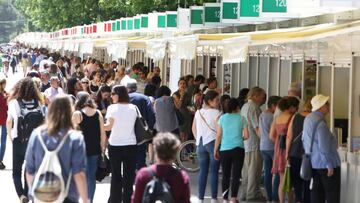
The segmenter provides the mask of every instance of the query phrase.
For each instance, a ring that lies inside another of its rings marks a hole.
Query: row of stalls
[[[163,83],[169,86],[173,91],[177,89],[177,81],[181,76],[202,74],[206,77],[216,76],[220,87],[225,93],[237,98],[240,89],[258,86],[266,90],[268,96],[275,95],[286,96],[290,84],[297,83],[302,89],[302,99],[306,100],[317,94],[322,94],[331,96],[331,111],[326,120],[338,140],[339,151],[342,161],[342,173],[341,202],[360,202],[360,148],[360,43],[360,21],[351,20],[343,23],[330,23],[310,26],[241,33],[237,32],[231,33],[197,34],[194,30],[188,31],[180,30],[147,32],[143,33],[128,33],[93,37],[44,39],[43,34],[35,33],[28,33],[18,36],[15,41],[34,47],[41,47],[67,55],[74,54],[84,58],[91,56],[105,62],[116,60],[123,66],[131,66],[140,61],[149,67],[160,66],[162,75]]]

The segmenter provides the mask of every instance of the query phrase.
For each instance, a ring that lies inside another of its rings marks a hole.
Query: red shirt
[[[8,108],[6,96],[4,95],[7,93],[2,93],[4,94],[0,94],[0,125],[6,125],[7,115]]]
[[[188,174],[184,171],[180,171],[175,169],[170,165],[160,165],[156,164],[149,167],[157,174],[157,177],[165,177],[165,181],[169,184],[173,198],[176,203],[190,203],[190,183]],[[142,168],[137,174],[135,182],[135,190],[132,196],[132,203],[141,203],[143,194],[146,184],[152,180],[152,174],[150,173],[148,168]]]

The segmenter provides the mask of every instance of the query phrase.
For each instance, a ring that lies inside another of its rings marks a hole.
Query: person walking
[[[260,106],[264,104],[266,100],[266,95],[265,91],[261,88],[257,87],[250,88],[248,95],[248,101],[244,105],[241,110],[241,114],[247,121],[247,125],[249,133],[249,139],[244,141],[245,157],[244,164],[242,172],[242,185],[240,195],[240,200],[252,201],[265,200],[261,193],[260,189],[260,185],[262,169],[262,159],[260,151],[260,144],[259,117],[261,113]]]
[[[6,84],[6,78],[0,78],[0,136],[0,170],[2,170],[6,168],[6,167],[3,162],[4,154],[5,156],[6,144],[7,136],[6,123],[8,107],[7,100],[7,94],[5,90]]]
[[[83,134],[85,142],[86,148],[86,152],[87,160],[86,167],[87,185],[90,202],[93,202],[94,195],[96,187],[96,172],[98,164],[98,159],[100,155],[105,153],[106,147],[106,140],[107,140],[104,128],[104,120],[101,112],[97,110],[95,103],[87,92],[83,91],[76,94],[77,101],[75,104],[75,111],[72,117],[73,122],[79,126]]]
[[[110,203],[130,202],[133,189],[133,185],[135,177],[137,145],[134,127],[136,119],[138,115],[137,107],[130,103],[130,99],[126,87],[118,85],[119,86],[114,86],[111,92],[113,104],[108,107],[106,115],[106,119],[105,130],[111,132],[108,142],[109,157],[111,165],[112,171],[109,202]]]
[[[216,134],[217,125],[217,121],[221,114],[219,110],[219,94],[215,91],[209,91],[204,98],[205,103],[204,108],[196,111],[193,123],[192,129],[194,136],[196,140],[198,157],[200,168],[198,183],[198,193],[199,203],[204,202],[204,198],[208,175],[209,173],[209,169],[210,167],[211,195],[211,203],[217,203],[218,187],[218,181],[219,161],[214,159],[214,150]]]
[[[267,201],[270,202],[274,201],[278,201],[278,196],[279,178],[278,174],[274,174],[274,177],[271,172],[273,164],[274,152],[274,142],[270,138],[270,132],[271,126],[273,122],[274,113],[277,107],[278,102],[282,99],[278,96],[271,96],[268,100],[267,104],[268,108],[260,114],[259,122],[260,140],[260,149],[263,160],[264,168],[264,184],[267,196]]]
[[[149,129],[153,129],[155,122],[155,115],[154,110],[152,106],[152,104],[149,98],[141,93],[137,93],[137,83],[135,79],[127,83],[127,88],[129,93],[130,103],[136,105],[139,110],[140,113],[146,121],[149,128]],[[142,168],[142,167],[146,167],[146,153],[147,143],[143,143],[143,144],[137,146],[137,164],[136,169],[138,170]]]
[[[284,174],[286,168],[288,164],[286,158],[286,141],[288,129],[289,124],[293,115],[298,111],[299,100],[294,97],[286,96],[281,99],[278,103],[278,107],[281,111],[280,115],[275,118],[272,124],[270,131],[270,139],[275,142],[274,153],[274,157],[272,171],[273,174],[279,174],[280,180],[278,191],[279,199],[280,203],[285,203],[285,194],[283,190]],[[292,192],[288,192],[288,201],[292,203]]]
[[[330,110],[329,97],[322,95],[317,95],[311,99],[312,111],[305,119],[302,138],[305,152],[306,154],[310,154],[311,158],[311,163],[313,171],[312,177],[313,183],[311,191],[311,202],[318,203],[340,203],[340,180],[341,172],[340,167],[341,163],[337,148],[335,137],[331,132],[325,121],[324,117],[328,114]]]
[[[20,117],[24,116],[30,112],[41,112],[42,107],[40,101],[41,101],[40,94],[34,83],[32,79],[28,77],[21,80],[16,84],[8,105],[8,114],[6,126],[7,128],[7,135],[11,138],[13,146],[13,157],[12,155],[13,167],[12,171],[13,181],[16,192],[22,203],[28,201],[28,186],[25,181],[23,184],[22,180],[22,167],[24,162],[26,149],[28,145],[28,142],[25,136],[20,137],[20,133],[23,135],[25,132],[19,132],[18,128]],[[29,120],[21,122],[30,122]]]
[[[58,157],[59,157],[64,180],[71,179],[67,197],[63,203],[76,203],[81,199],[83,203],[89,203],[87,191],[86,175],[85,174],[86,162],[85,145],[83,135],[79,132],[74,130],[75,127],[71,120],[73,109],[69,96],[59,96],[54,99],[49,108],[46,124],[33,131],[26,152],[26,166],[25,164],[26,178],[27,182],[30,188],[34,187],[33,182],[37,172],[39,169],[45,154],[45,151],[40,140],[41,138],[45,146],[49,151],[55,150],[61,142],[65,142],[58,153]],[[30,191],[30,200],[35,195]],[[71,177],[68,176],[72,173]]]
[[[241,172],[243,165],[245,153],[244,148],[244,140],[248,139],[249,135],[247,126],[246,121],[239,113],[239,105],[237,99],[233,98],[229,100],[226,111],[220,118],[218,122],[217,133],[214,152],[214,156],[216,160],[220,160],[222,168],[223,174],[222,186],[224,202],[229,202],[230,184],[231,188],[230,203],[238,203],[237,197],[240,184]]]
[[[145,189],[148,183],[152,180],[153,176],[155,176],[161,179],[169,185],[171,195],[174,201],[178,203],[190,203],[190,182],[188,174],[184,171],[175,169],[172,165],[174,161],[180,145],[179,139],[174,135],[170,133],[160,133],[153,139],[153,143],[156,159],[156,163],[146,168],[143,168],[138,171],[135,182],[135,190],[132,196],[132,203],[141,203],[144,195]]]

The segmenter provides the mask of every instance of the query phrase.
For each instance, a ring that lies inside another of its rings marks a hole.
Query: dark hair
[[[239,108],[243,108],[241,107],[246,103],[247,97],[247,95],[250,90],[251,89],[245,88],[241,89],[241,91],[240,89],[238,98]]]
[[[75,110],[80,110],[84,108],[84,107],[88,107],[96,109],[97,108],[95,102],[91,99],[90,94],[84,91],[78,92],[76,96],[77,100],[75,104]]]
[[[160,85],[162,80],[161,79],[159,76],[153,76],[151,80],[151,83],[157,86]]]
[[[274,105],[277,105],[278,103],[281,99],[281,97],[277,96],[270,96],[267,103],[267,107],[270,108]]]
[[[75,93],[75,86],[78,81],[78,78],[74,77],[72,77],[68,79],[67,84],[67,93],[71,95],[76,96]]]
[[[170,133],[160,133],[156,135],[156,136],[153,140],[154,150],[158,158],[163,161],[170,161],[174,159],[177,153],[180,143],[179,139],[174,135]]]
[[[238,102],[236,98],[230,98],[230,99],[227,103],[226,113],[233,113],[237,110],[239,106]]]
[[[117,95],[118,95],[119,99],[118,97],[118,103],[129,103],[130,100],[127,89],[125,86],[117,85],[113,87],[112,92]]]
[[[189,74],[190,75],[186,75],[184,79],[185,79],[186,82],[191,81],[189,80],[194,79],[194,76]]]
[[[156,92],[156,98],[159,98],[163,96],[170,96],[171,94],[171,90],[166,86],[161,86]]]
[[[144,95],[149,96],[155,97],[157,88],[156,87],[154,84],[147,84],[145,87],[144,91]]]
[[[205,104],[206,104],[208,105],[210,101],[211,101],[220,95],[219,94],[217,91],[209,90],[211,91],[209,91],[205,94],[204,99]]]
[[[226,95],[222,95],[220,98],[220,107],[223,112],[227,112],[228,110],[227,111],[228,107],[228,102],[231,98],[230,96],[225,94]]]
[[[101,103],[102,99],[102,93],[106,93],[105,92],[111,93],[111,87],[107,85],[103,85],[99,88],[99,92],[98,90],[96,97],[96,102],[97,104]]]
[[[206,78],[202,75],[200,74],[195,77],[195,82],[205,83]]]
[[[55,136],[59,134],[57,133],[61,131],[59,130],[67,130],[74,129],[74,125],[71,119],[73,111],[72,107],[72,103],[69,97],[67,96],[58,96],[60,97],[55,97],[55,99],[50,103],[48,113],[46,120],[46,124],[44,126],[47,130],[50,136]]]
[[[208,85],[215,81],[217,81],[217,78],[212,76],[211,77],[207,79],[207,83]]]
[[[39,91],[34,82],[31,78],[27,77],[22,79],[19,81],[19,90],[17,93],[17,95],[14,95],[13,98],[18,99],[22,99],[26,101],[36,100],[39,101],[41,100]]]
[[[299,105],[299,100],[297,98],[290,96],[285,96],[287,97],[283,97],[278,103],[278,106],[281,111],[284,111],[290,108],[291,107],[298,107]]]
[[[187,86],[187,82],[185,78],[186,77],[181,77],[178,81],[178,86],[182,80],[183,81],[186,83]]]

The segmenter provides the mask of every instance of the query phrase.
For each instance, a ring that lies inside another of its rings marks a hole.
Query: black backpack
[[[20,142],[24,143],[28,141],[30,137],[33,130],[39,126],[44,122],[44,116],[37,100],[34,100],[34,103],[30,104],[25,104],[21,99],[17,99],[20,107],[20,115],[18,118],[17,130],[18,132],[18,137],[20,140]],[[31,108],[27,107],[31,105]]]
[[[142,199],[142,203],[153,203],[157,202],[168,203],[175,203],[175,202],[171,193],[171,189],[169,185],[164,179],[164,177],[162,178],[157,177],[154,171],[150,168],[148,168],[148,170],[152,175],[152,181],[148,182],[145,188]]]

